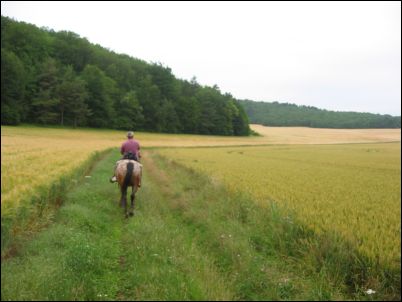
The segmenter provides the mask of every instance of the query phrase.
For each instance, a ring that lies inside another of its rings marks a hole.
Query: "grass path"
[[[52,225],[26,242],[15,257],[3,261],[1,269],[1,300],[279,300],[317,300],[363,298],[345,294],[347,290],[342,281],[343,276],[329,276],[324,269],[317,271],[315,267],[303,266],[302,251],[297,250],[292,238],[308,239],[301,229],[283,218],[275,208],[261,209],[242,196],[231,196],[220,184],[214,184],[207,178],[163,159],[153,151],[146,151],[144,161],[144,175],[143,186],[137,194],[135,217],[124,220],[123,211],[117,204],[119,194],[116,186],[107,182],[118,153],[112,153],[97,164],[89,178],[84,178],[68,195],[65,203],[58,212]]]

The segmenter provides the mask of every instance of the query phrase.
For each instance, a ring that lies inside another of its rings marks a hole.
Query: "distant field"
[[[196,170],[201,171],[224,183],[233,190],[247,192],[262,204],[272,201],[290,209],[304,224],[309,226],[319,233],[323,231],[334,231],[355,244],[359,250],[373,259],[379,259],[382,264],[386,263],[394,267],[400,266],[401,222],[401,172],[400,143],[389,143],[385,144],[364,144],[304,146],[294,145],[247,147],[167,149],[160,152],[165,156]]]
[[[268,127],[254,124],[250,127],[255,131],[263,135],[267,143],[280,144],[326,144],[349,143],[389,142],[401,141],[401,129],[326,129],[302,127]]]

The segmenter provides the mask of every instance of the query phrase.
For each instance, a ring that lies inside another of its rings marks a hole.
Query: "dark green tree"
[[[116,128],[125,130],[132,129],[142,129],[144,121],[144,117],[142,113],[143,110],[140,104],[134,91],[129,91],[131,92],[126,93],[124,97],[119,101],[116,110],[117,114],[116,119]]]
[[[250,131],[248,118],[242,106],[236,101],[232,102],[237,109],[234,114],[233,117],[233,127],[234,135],[239,136],[246,136],[250,134]]]
[[[64,31],[60,31],[60,32],[52,34],[52,47],[54,50],[54,58],[61,62],[62,64],[67,65],[71,65],[76,72],[81,72],[90,61],[92,51],[90,43],[85,39],[80,37],[76,34],[72,32]]]
[[[87,83],[88,99],[87,103],[91,111],[91,116],[88,121],[89,126],[106,128],[113,126],[115,115],[115,111],[112,103],[116,93],[116,86],[114,81],[110,78],[106,76],[104,72],[97,67],[92,65],[87,65],[82,74],[82,79]]]
[[[56,90],[59,83],[59,71],[55,60],[49,57],[41,66],[37,84],[38,90],[32,102],[32,108],[34,119],[36,122],[44,124],[55,123],[58,119],[58,105],[60,101],[57,95]]]
[[[26,79],[24,66],[20,60],[12,51],[8,51],[4,49],[1,49],[1,123],[4,124],[17,125],[26,114],[27,108],[24,102]]]
[[[65,71],[62,82],[57,89],[57,94],[59,101],[58,106],[60,114],[60,121],[61,125],[64,125],[65,116],[70,119],[74,127],[78,127],[78,123],[83,123],[90,114],[90,111],[88,107],[86,102],[88,97],[88,94],[85,81],[77,77],[74,72],[72,66],[68,66]]]

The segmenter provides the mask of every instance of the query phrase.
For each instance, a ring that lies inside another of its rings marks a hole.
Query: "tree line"
[[[200,85],[194,76],[190,81],[178,79],[173,75],[171,69],[159,63],[149,63],[123,54],[119,54],[94,44],[74,33],[66,31],[56,32],[46,28],[41,28],[1,16],[1,124],[16,125],[23,123],[56,124],[80,127],[112,128],[175,133],[189,133],[227,135],[249,135],[248,117],[239,102],[228,93],[223,94],[216,85],[212,87]]]
[[[299,106],[294,104],[273,102],[258,102],[247,100],[241,100],[240,103],[244,108],[249,118],[250,122],[270,126],[299,126],[323,128],[401,128],[401,116],[396,116],[375,114],[369,113],[329,111],[310,106]]]

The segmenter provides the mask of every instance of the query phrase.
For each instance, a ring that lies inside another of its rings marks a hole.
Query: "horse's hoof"
[[[125,216],[126,219],[130,216],[126,213]]]

